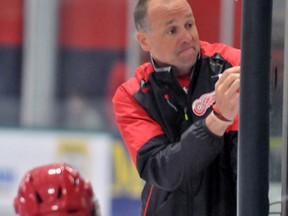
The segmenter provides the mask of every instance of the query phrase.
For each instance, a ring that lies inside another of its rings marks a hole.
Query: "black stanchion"
[[[238,197],[238,203],[237,216],[267,216],[269,213],[269,201],[268,197],[269,187],[269,94],[271,50],[271,34],[272,12],[272,0],[243,0],[242,11],[241,66],[240,104],[239,142],[238,153],[238,185],[237,189]]]

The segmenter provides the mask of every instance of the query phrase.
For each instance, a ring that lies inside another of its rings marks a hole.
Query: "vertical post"
[[[24,126],[50,126],[53,121],[53,117],[55,78],[57,46],[58,22],[58,10],[59,0],[26,0],[24,4],[24,32],[23,65],[22,93],[21,108],[21,124]]]
[[[282,205],[281,212],[282,212],[281,216],[288,216],[288,168],[287,164],[288,160],[288,22],[286,21],[285,22],[285,27],[284,48],[284,73],[283,102],[283,132],[282,155],[282,176],[281,180],[282,184]],[[286,2],[285,16],[286,16],[285,20],[286,20],[288,19],[288,5]]]
[[[220,2],[221,6],[220,21],[220,42],[233,46],[234,40],[233,42],[234,24],[235,8],[234,10],[235,1],[227,0],[221,0]]]
[[[243,0],[242,16],[241,61],[240,110],[238,161],[238,185],[237,189],[238,195],[238,203],[237,216],[267,216],[269,213],[269,201],[268,197],[269,187],[269,90],[270,78],[271,42],[272,4],[272,0],[262,1],[264,0]]]
[[[133,0],[128,0],[128,11],[127,9],[128,14],[127,16],[128,18],[127,23],[128,21],[127,36],[128,45],[127,48],[127,70],[128,72],[126,76],[127,79],[133,76],[135,72],[135,70],[139,64],[140,54],[140,50],[139,52],[140,47],[136,39],[136,31],[134,23],[134,16],[133,18],[134,9],[137,3],[137,1]]]

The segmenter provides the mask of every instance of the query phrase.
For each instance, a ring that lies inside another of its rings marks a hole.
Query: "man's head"
[[[187,0],[139,0],[134,12],[134,19],[137,31],[137,39],[143,50],[150,52],[156,62],[160,66],[166,66],[170,65],[173,66],[178,74],[185,74],[190,71],[191,67],[195,64],[200,48],[199,37],[192,10]]]
[[[93,191],[90,183],[81,177],[76,169],[66,164],[60,163],[47,165],[35,168],[28,171],[22,180],[19,187],[17,196],[14,201],[15,212],[21,216],[96,216],[96,212],[99,211],[97,204],[93,199]]]

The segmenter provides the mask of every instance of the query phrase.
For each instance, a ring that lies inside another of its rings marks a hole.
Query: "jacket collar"
[[[151,52],[150,55],[150,60],[154,69],[155,72],[170,72],[172,68],[171,66],[163,67],[158,67],[158,66],[154,59],[153,58]]]
[[[150,54],[150,60],[155,72],[171,72],[172,68],[172,66],[163,67],[159,67],[153,58],[151,52]],[[199,59],[200,59],[201,53],[198,53],[197,58],[197,60],[195,64],[196,64]],[[194,65],[191,70],[192,71],[191,76],[192,78],[192,75],[195,69],[195,65]]]

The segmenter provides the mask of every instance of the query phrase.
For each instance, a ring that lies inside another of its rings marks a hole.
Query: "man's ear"
[[[139,43],[143,50],[148,52],[150,51],[150,47],[148,42],[146,33],[144,32],[137,32],[136,36],[138,43]]]

